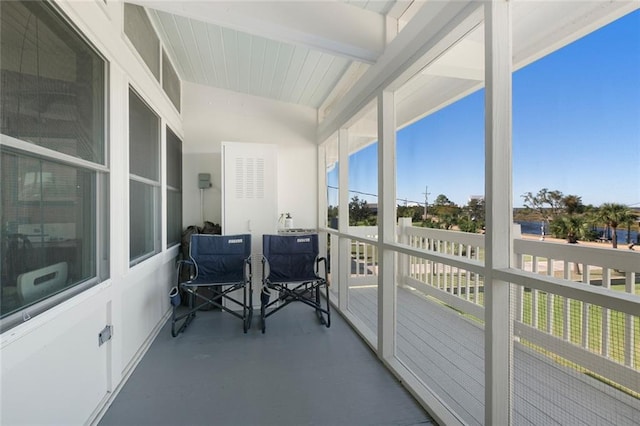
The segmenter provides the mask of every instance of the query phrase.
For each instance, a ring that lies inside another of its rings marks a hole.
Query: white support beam
[[[369,68],[343,100],[336,104],[318,127],[318,140],[323,141],[327,138],[366,105],[382,90],[396,90],[426,65],[437,58],[465,34],[472,30],[482,20],[481,3],[471,0],[445,2],[439,1],[425,2],[416,15],[409,23],[393,40],[387,47],[376,63]]]
[[[382,359],[388,361],[395,357],[396,319],[396,290],[395,251],[385,248],[385,244],[395,243],[396,229],[396,159],[395,106],[394,92],[383,92],[378,95],[378,190],[379,194],[378,217],[378,246],[379,262],[378,285],[378,356]]]
[[[220,2],[216,1],[206,2],[148,0],[131,0],[130,3],[189,18],[282,42],[305,46],[366,63],[374,63],[383,52],[385,45],[385,21],[382,15],[340,2]]]
[[[512,324],[510,312],[510,284],[497,278],[494,271],[509,268],[512,251],[512,52],[511,3],[506,0],[491,0],[484,3],[485,29],[485,79],[485,173],[486,217],[487,229],[485,244],[485,381],[485,425],[511,425],[513,356],[512,358]]]
[[[316,229],[328,228],[327,218],[328,214],[327,187],[326,145],[319,145],[317,152],[317,194],[318,204]],[[329,263],[330,259],[328,256],[328,234],[322,231],[319,235],[320,256],[325,257]]]
[[[349,220],[349,182],[348,178],[349,154],[349,135],[348,130],[343,128],[338,131],[338,179],[339,183],[338,206],[338,229],[341,234],[348,234]],[[339,276],[338,281],[338,289],[339,309],[345,312],[348,308],[348,302],[349,284],[351,269],[351,240],[339,236],[338,242],[339,248],[338,272]]]

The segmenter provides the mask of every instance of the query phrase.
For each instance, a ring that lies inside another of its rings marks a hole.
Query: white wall
[[[204,191],[205,207],[205,220],[221,223],[221,141],[277,144],[278,148],[278,212],[291,212],[295,227],[313,228],[317,226],[317,173],[316,110],[295,105],[203,86],[186,82],[183,86],[184,145],[183,184],[183,225],[201,224],[200,192],[197,186],[197,173],[211,173],[213,187]]]
[[[0,335],[0,424],[87,424],[97,419],[117,392],[148,347],[170,313],[168,291],[174,280],[177,247],[166,250],[133,267],[129,266],[128,88],[132,85],[161,118],[163,129],[167,124],[184,142],[184,224],[200,223],[200,193],[197,187],[197,172],[210,172],[215,186],[205,192],[206,210],[205,219],[220,223],[220,155],[221,141],[260,142],[278,144],[279,189],[278,203],[281,209],[292,213],[298,227],[315,227],[317,222],[317,186],[316,111],[311,109],[185,84],[183,90],[183,112],[180,116],[122,33],[122,2],[58,2],[60,7],[109,63],[109,93],[110,279]],[[98,346],[98,334],[107,323],[113,325],[113,338],[103,346]]]
[[[60,7],[109,63],[109,123],[110,235],[109,239],[110,279],[3,333],[0,338],[0,424],[85,424],[95,419],[117,391],[145,351],[169,314],[168,291],[174,280],[177,246],[162,252],[133,267],[129,267],[128,89],[131,84],[161,118],[163,127],[168,124],[183,139],[181,118],[151,74],[132,51],[122,32],[122,2],[74,2],[59,2]],[[102,346],[98,346],[98,333],[108,324],[113,325],[113,338]]]

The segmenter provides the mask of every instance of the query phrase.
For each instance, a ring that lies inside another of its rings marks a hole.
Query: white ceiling
[[[413,17],[439,10],[446,3],[439,0],[301,1],[196,1],[130,0],[145,7],[181,79],[187,81],[318,109],[321,118],[329,112],[370,68],[386,56],[393,56],[393,37],[398,30],[402,30]],[[511,0],[513,5],[513,68],[518,69],[639,7],[639,1]],[[483,86],[484,72],[484,35],[482,24],[452,45],[451,49],[428,64],[396,92],[398,126],[404,126]],[[423,25],[432,25],[433,21],[425,21]]]
[[[131,2],[145,7],[181,79],[195,83],[320,109],[326,103],[330,104],[336,96],[341,96],[384,51],[386,22],[385,15],[400,17],[413,1],[294,1],[290,2],[274,1],[239,2],[173,1],[132,0]]]

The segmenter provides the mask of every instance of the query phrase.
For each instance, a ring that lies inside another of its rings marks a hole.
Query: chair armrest
[[[250,256],[244,260],[245,266],[245,276],[248,280],[250,283],[252,279],[252,256]]]
[[[328,284],[328,273],[327,262],[325,257],[318,257],[316,261],[316,273],[318,273],[320,263],[322,262],[324,266],[324,278],[327,282],[327,286]]]
[[[268,259],[263,255],[261,260],[262,264],[262,278],[263,282],[266,282],[268,276],[270,271]]]

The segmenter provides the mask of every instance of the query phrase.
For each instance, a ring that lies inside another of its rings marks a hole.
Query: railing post
[[[601,346],[601,354],[606,357],[609,357],[610,353],[610,347],[609,343],[610,337],[610,310],[606,308],[601,308],[602,310],[601,317],[602,321]],[[607,289],[611,289],[611,270],[608,268],[603,268],[602,287]]]
[[[406,281],[406,277],[410,276],[409,275],[410,267],[410,260],[408,255],[403,254],[399,254],[397,264],[398,262],[398,268],[397,270],[398,276],[397,280],[399,284],[404,284]],[[409,237],[408,230],[412,225],[412,219],[410,218],[402,217],[398,219],[399,243],[405,245],[409,245]]]
[[[630,367],[634,367],[635,355],[635,346],[634,319],[631,315],[625,313],[625,336],[624,359],[624,364]],[[625,278],[625,291],[630,294],[634,294],[635,280],[635,272],[627,272]]]
[[[516,296],[515,294],[516,301],[515,306],[514,319],[520,322],[523,322],[524,304],[524,287],[519,285],[516,288]],[[515,256],[515,267],[518,269],[524,269],[523,264],[523,255],[518,252]]]

